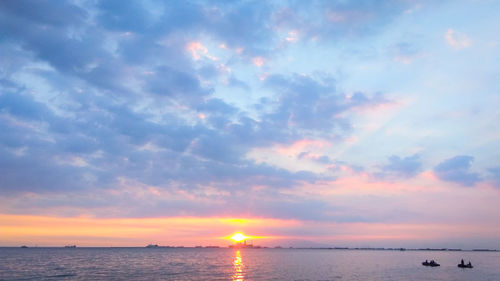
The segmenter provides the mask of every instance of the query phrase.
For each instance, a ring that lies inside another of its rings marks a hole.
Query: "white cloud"
[[[466,48],[470,46],[471,42],[470,38],[464,34],[458,32],[452,29],[448,29],[444,37],[447,43],[451,46],[458,49]]]

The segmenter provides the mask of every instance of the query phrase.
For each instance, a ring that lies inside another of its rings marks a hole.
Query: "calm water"
[[[464,252],[404,251],[370,251],[295,249],[199,249],[185,248],[181,249],[167,248],[146,249],[138,248],[78,248],[74,249],[56,248],[0,248],[0,280],[399,280],[500,280],[500,252]],[[424,259],[434,259],[440,263],[442,267],[430,268],[419,265]],[[466,261],[471,260],[475,268],[471,269],[460,269],[455,266],[463,257]]]

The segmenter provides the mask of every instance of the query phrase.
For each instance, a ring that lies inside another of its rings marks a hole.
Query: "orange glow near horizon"
[[[358,223],[319,222],[262,218],[187,217],[141,218],[103,218],[81,217],[58,217],[0,214],[0,246],[60,246],[67,245],[108,247],[113,246],[144,246],[152,243],[162,246],[216,246],[227,247],[230,241],[240,242],[246,239],[261,239],[260,246],[271,246],[289,245],[295,241],[307,241],[340,245],[397,245],[403,246],[414,241],[423,243],[453,239],[461,239],[478,236],[477,229],[481,229],[482,238],[494,239],[500,235],[500,226],[483,224],[479,222],[475,224],[416,224]],[[254,233],[265,234],[262,236],[246,235],[243,233]],[[311,230],[308,235],[303,236],[303,229]],[[233,233],[224,237],[225,233]]]
[[[244,229],[254,232],[272,231],[284,227],[299,227],[301,222],[294,220],[286,220],[266,218],[239,218],[217,217],[174,217],[152,218],[98,218],[79,216],[81,217],[62,217],[0,214],[0,246],[15,246],[22,245],[57,246],[68,244],[82,246],[140,246],[152,243],[161,245],[184,246],[208,245],[227,246],[227,238],[223,234],[232,232],[236,229]],[[262,237],[250,237],[254,238],[264,238]]]

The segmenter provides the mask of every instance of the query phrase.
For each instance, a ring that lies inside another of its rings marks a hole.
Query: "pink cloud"
[[[445,39],[448,44],[453,47],[457,49],[460,49],[468,47],[471,45],[471,41],[469,37],[466,35],[458,32],[452,29],[448,29],[444,36]]]
[[[203,54],[207,54],[208,52],[207,48],[203,46],[200,42],[192,42],[187,45],[187,50],[190,51],[193,58],[193,59],[198,60],[200,59],[200,53]]]
[[[326,147],[331,146],[331,143],[327,141],[321,140],[317,140],[304,139],[297,141],[292,144],[287,146],[285,145],[278,145],[276,149],[277,152],[281,154],[288,155],[296,155],[302,152],[306,149],[321,149]]]
[[[299,38],[298,35],[298,31],[294,30],[290,31],[289,30],[287,37],[286,36],[285,40],[291,43],[293,43],[297,42]]]
[[[258,56],[253,58],[252,59],[253,64],[259,67],[263,66],[264,63],[264,59],[262,57]]]
[[[206,57],[211,60],[217,60],[217,58],[213,56],[210,55],[207,48],[199,42],[190,42],[186,47],[186,48],[191,54],[194,60],[198,60],[202,58],[202,57]]]

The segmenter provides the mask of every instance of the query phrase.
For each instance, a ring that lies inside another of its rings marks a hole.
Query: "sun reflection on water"
[[[241,256],[241,254],[240,250],[237,250],[235,253],[235,257],[233,261],[234,271],[232,278],[233,281],[243,281],[244,279],[244,274],[243,270],[244,266]]]

